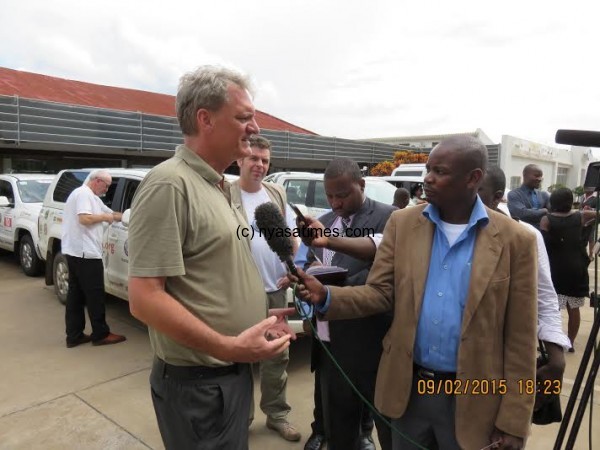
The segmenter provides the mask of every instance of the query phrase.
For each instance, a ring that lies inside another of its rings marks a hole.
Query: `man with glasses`
[[[125,336],[111,333],[105,319],[105,297],[103,276],[102,247],[103,221],[110,223],[121,220],[121,213],[114,212],[103,203],[99,197],[107,192],[112,182],[111,174],[104,170],[96,170],[91,173],[86,183],[72,192],[67,199],[63,216],[62,241],[62,253],[66,255],[69,271],[69,286],[65,311],[66,333],[66,347],[71,348],[91,341],[93,345],[108,345],[126,341]],[[92,329],[92,335],[85,334],[85,310],[86,305]]]

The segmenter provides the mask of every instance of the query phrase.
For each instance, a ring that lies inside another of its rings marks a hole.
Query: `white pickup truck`
[[[44,174],[0,174],[0,248],[13,252],[18,256],[21,267],[24,273],[29,276],[37,275],[42,272],[43,262],[38,247],[38,216],[41,209],[43,200],[47,190],[55,176]]]
[[[39,217],[40,250],[46,262],[46,285],[54,285],[56,294],[62,303],[66,302],[68,287],[68,268],[66,258],[61,252],[61,239],[62,217],[66,200],[72,191],[83,184],[93,169],[64,170],[58,174],[48,190]],[[121,222],[114,222],[109,225],[104,223],[103,246],[104,284],[105,292],[128,301],[128,228]],[[125,212],[129,210],[135,191],[149,169],[107,169],[112,177],[112,183],[107,192],[102,198],[103,202],[114,211]],[[297,333],[302,333],[302,322],[298,318],[290,320],[290,324]],[[235,177],[226,175],[231,182]],[[288,299],[292,303],[291,294]]]
[[[61,302],[65,303],[68,290],[68,266],[65,258],[61,251],[62,216],[66,200],[72,191],[83,184],[89,175],[95,169],[72,169],[61,171],[56,177],[47,191],[39,217],[38,223],[40,252],[46,263],[46,285],[54,285],[56,294]],[[103,255],[105,288],[106,292],[121,298],[127,300],[128,255],[127,250],[127,229],[119,221],[109,225],[105,223],[103,238]],[[112,177],[112,183],[107,192],[102,198],[103,202],[109,207],[115,211],[123,212],[130,207],[135,191],[149,169],[116,169],[107,169]]]

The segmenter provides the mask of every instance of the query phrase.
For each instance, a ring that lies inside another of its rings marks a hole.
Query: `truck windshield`
[[[39,203],[43,202],[46,193],[52,181],[51,178],[47,180],[22,180],[17,182],[20,197],[22,202],[27,203]]]

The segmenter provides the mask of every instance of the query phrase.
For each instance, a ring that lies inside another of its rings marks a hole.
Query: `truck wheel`
[[[35,276],[40,274],[43,266],[43,263],[36,253],[32,238],[29,234],[24,234],[19,243],[19,256],[20,264],[24,273],[28,276]]]
[[[55,293],[62,304],[66,304],[69,285],[69,271],[66,257],[60,252],[56,254],[53,263],[53,271],[54,287]]]

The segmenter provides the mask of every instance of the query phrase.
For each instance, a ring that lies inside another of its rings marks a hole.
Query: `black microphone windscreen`
[[[555,143],[585,147],[600,147],[600,132],[577,130],[557,130],[555,138]]]
[[[289,259],[293,259],[293,247],[291,239],[285,235],[285,231],[288,227],[279,207],[271,202],[259,205],[255,210],[255,216],[256,224],[261,233],[265,238],[272,251],[276,253],[282,262],[286,262]]]

